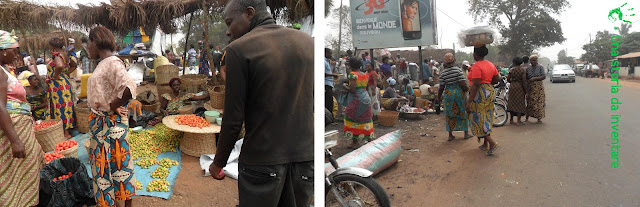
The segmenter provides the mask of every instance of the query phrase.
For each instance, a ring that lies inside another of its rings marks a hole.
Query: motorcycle
[[[335,171],[325,176],[325,206],[330,207],[357,207],[372,206],[389,207],[390,203],[389,199],[383,187],[371,176],[373,172],[361,168],[351,167],[341,168],[333,157],[330,149],[337,146],[337,141],[339,134],[337,130],[333,130],[325,133],[325,157],[331,164],[334,167]]]

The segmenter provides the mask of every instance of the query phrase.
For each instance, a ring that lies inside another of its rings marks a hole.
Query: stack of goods
[[[487,26],[479,26],[461,31],[458,35],[459,41],[461,45],[468,46],[480,47],[489,44],[493,43],[495,34],[495,31],[491,28]]]
[[[191,114],[192,115],[179,115],[175,117],[175,122],[180,125],[186,125],[188,126],[201,128],[210,126],[210,122],[203,118],[202,117]]]
[[[56,124],[58,122],[56,121],[43,121],[38,124],[34,126],[34,130],[39,130],[47,128],[52,126]]]
[[[180,78],[182,80],[182,84],[180,86],[180,90],[187,93],[197,93],[206,89],[207,87],[206,85],[208,81],[208,77],[206,75],[198,74],[190,74],[186,75],[182,75]]]
[[[63,180],[72,176],[72,172],[69,172],[68,174],[60,176],[56,178],[51,179],[54,181],[56,181]]]

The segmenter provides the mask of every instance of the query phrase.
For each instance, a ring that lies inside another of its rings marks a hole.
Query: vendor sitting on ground
[[[179,78],[174,78],[170,80],[169,84],[172,90],[172,93],[166,93],[161,95],[161,111],[163,115],[174,115],[179,114],[178,109],[184,105],[184,101],[196,101],[205,99],[209,98],[209,94],[204,94],[199,96],[195,96],[195,94],[191,93],[180,93],[180,86],[181,82]]]
[[[32,117],[33,115],[34,120],[45,120],[46,118],[44,114],[47,106],[48,106],[48,99],[46,91],[44,87],[40,78],[36,75],[33,74],[27,77],[30,87],[25,87],[27,93],[26,98],[29,103],[31,107]]]
[[[389,85],[384,91],[382,98],[382,105],[385,110],[389,110],[396,111],[397,107],[398,106],[400,102],[408,101],[409,100],[405,97],[401,96],[397,94],[395,88],[396,82],[394,79],[390,78],[387,81]]]
[[[414,101],[416,97],[412,87],[409,85],[410,81],[408,78],[404,78],[403,80],[403,84],[400,93],[400,95],[405,97],[406,98],[411,102],[408,103],[414,103]]]

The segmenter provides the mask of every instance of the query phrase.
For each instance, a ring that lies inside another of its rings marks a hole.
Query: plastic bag
[[[143,110],[141,114],[134,118],[131,118],[132,121],[130,121],[130,127],[135,127],[139,126],[146,127],[148,122],[156,118],[157,115],[153,112],[151,112]]]
[[[493,43],[494,39],[497,39],[497,34],[491,27],[487,26],[476,26],[478,27],[473,27],[462,31],[458,33],[459,44],[463,47],[468,46],[480,46],[489,44]]]
[[[68,158],[62,158],[54,160],[42,168],[40,172],[40,181],[39,204],[36,206],[82,206],[83,204],[88,206],[95,205],[96,203],[94,198],[92,180],[89,176],[83,163],[77,158],[70,157]],[[72,177],[57,181],[53,181],[53,179],[66,174],[70,172],[72,173]]]
[[[145,91],[141,93],[136,96],[136,100],[138,100],[145,105],[149,105],[155,103],[156,101],[156,96],[149,90],[150,91]]]

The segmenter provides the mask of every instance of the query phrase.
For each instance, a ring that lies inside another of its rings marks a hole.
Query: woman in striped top
[[[454,131],[464,131],[464,138],[466,139],[474,137],[468,134],[468,127],[467,114],[464,107],[465,95],[469,88],[468,87],[461,68],[455,65],[455,59],[453,53],[447,53],[445,56],[444,70],[440,74],[439,81],[444,87],[439,87],[438,100],[443,100],[445,117],[446,117],[446,129],[449,133],[449,141],[453,140],[456,137],[451,133]]]

